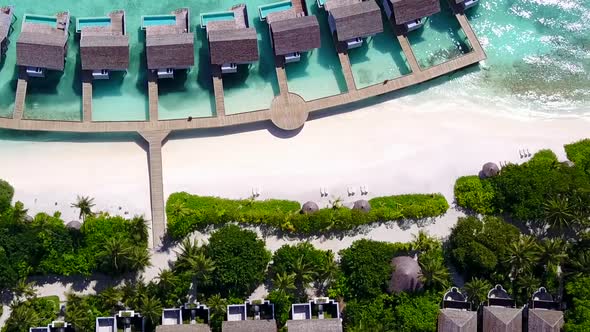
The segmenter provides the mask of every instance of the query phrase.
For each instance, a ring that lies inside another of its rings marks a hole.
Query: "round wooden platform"
[[[280,95],[274,98],[271,104],[270,113],[271,120],[276,127],[285,130],[295,130],[301,128],[304,124],[308,117],[307,105],[303,98],[296,94],[290,93]]]

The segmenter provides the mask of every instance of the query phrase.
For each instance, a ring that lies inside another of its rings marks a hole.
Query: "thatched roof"
[[[564,317],[563,312],[555,310],[537,309],[529,309],[528,326],[528,330],[531,331],[556,332],[560,332],[564,324]]]
[[[287,328],[289,332],[341,332],[343,331],[341,320],[337,318],[332,319],[317,319],[295,320],[288,320],[286,324]]]
[[[161,68],[187,68],[194,65],[194,37],[193,33],[182,33],[178,34],[147,35],[146,43],[148,69],[153,70]]]
[[[337,36],[338,41],[345,41],[356,38],[365,37],[379,33],[383,31],[383,26],[381,18],[381,12],[379,7],[375,1],[365,1],[345,6],[337,7],[330,11],[330,14],[334,19]]]
[[[274,48],[276,55],[285,55],[290,53],[307,51],[321,47],[321,41],[319,24],[316,16],[304,16],[273,22],[270,24]]]
[[[80,39],[80,47],[82,66],[82,70],[99,70],[103,69],[118,70],[126,70],[129,65],[129,41],[127,36],[117,35],[111,36],[87,36]]]
[[[13,12],[12,7],[1,7],[0,10],[0,44],[4,44],[4,42],[8,36],[12,22]]]
[[[305,203],[304,203],[301,209],[301,212],[306,214],[315,212],[319,210],[319,207],[315,202],[309,201]]]
[[[495,176],[499,174],[500,173],[500,169],[497,164],[496,164],[492,162],[487,162],[489,163],[485,163],[482,168],[482,175],[486,178]]]
[[[362,2],[362,0],[326,0],[324,6],[325,10],[329,12],[330,12],[336,8],[339,7],[349,6],[350,5]]]
[[[210,57],[212,64],[219,65],[230,63],[247,63],[257,61],[259,57],[257,41],[257,35],[255,29],[251,28],[246,29],[224,30],[214,30],[208,32]]]
[[[358,200],[354,202],[353,208],[354,210],[358,210],[364,212],[369,212],[371,209],[370,203],[366,200]]]
[[[73,220],[75,221],[70,221],[70,222],[66,224],[66,227],[71,229],[80,230],[82,225],[79,221]]]
[[[438,322],[438,331],[445,332],[477,332],[477,312],[473,311],[460,310],[456,309],[442,309],[439,311]]]
[[[66,49],[67,39],[67,35],[61,34],[55,34],[28,32],[21,32],[17,42],[17,65],[21,66],[38,67],[54,70],[63,71],[65,60],[64,60]]]
[[[441,11],[439,0],[390,0],[393,8],[393,15],[396,24],[400,25],[425,17],[430,16]]]
[[[394,269],[390,282],[389,291],[397,293],[404,291],[413,291],[422,287],[422,284],[420,280],[422,273],[419,265],[416,259],[408,256],[399,256],[392,259],[391,264]]]
[[[483,312],[483,331],[513,332],[522,332],[522,309],[509,308],[493,306],[485,306]]]
[[[270,332],[277,331],[276,322],[275,320],[242,320],[238,321],[224,321],[222,324],[222,332],[261,332],[259,331]]]
[[[209,326],[205,324],[184,324],[180,325],[161,325],[156,327],[156,332],[210,332],[211,330]]]

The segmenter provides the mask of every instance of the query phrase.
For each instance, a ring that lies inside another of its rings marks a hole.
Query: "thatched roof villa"
[[[489,291],[487,305],[483,310],[483,332],[490,332],[494,331],[501,332],[521,332],[523,327],[523,320],[522,309],[515,308],[515,302],[508,294],[501,285],[497,285]]]
[[[304,0],[300,0],[297,7],[293,6],[287,9],[272,11],[267,14],[264,19],[268,23],[271,40],[271,44],[277,57],[282,57],[285,63],[296,62],[300,60],[301,53],[310,51],[321,46],[321,40],[319,24],[316,16],[307,16],[303,10],[306,6]],[[263,13],[263,8],[275,5],[275,4],[259,6],[259,11]]]
[[[406,256],[399,256],[392,259],[391,264],[394,271],[393,271],[389,286],[389,291],[392,293],[399,293],[405,291],[414,291],[422,288],[422,284],[420,280],[422,272],[418,263],[417,258]]]
[[[450,291],[444,294],[442,303],[442,307],[439,312],[438,321],[438,331],[443,332],[477,332],[477,312],[469,310],[470,306],[465,297],[455,286]]]
[[[58,320],[54,321],[53,320],[50,324],[45,327],[31,327],[29,328],[29,332],[74,332],[75,330],[73,326],[69,323],[64,321]]]
[[[52,16],[45,16],[25,14],[23,18],[22,26],[20,35],[17,41],[17,66],[26,67],[26,73],[32,77],[44,77],[46,70],[64,71],[65,59],[67,50],[68,32],[70,21],[70,17],[69,12],[62,12]]]
[[[388,17],[392,24],[396,26],[403,32],[407,32],[415,30],[423,26],[424,18],[428,17],[441,11],[439,0],[383,0],[383,6]]]
[[[257,302],[247,301],[243,304],[233,305],[227,305],[227,321],[222,322],[222,332],[256,332],[260,331],[271,332],[276,332],[277,330],[276,322],[274,318],[274,305],[267,300]]]
[[[146,53],[148,70],[157,73],[157,78],[173,78],[174,70],[184,70],[194,66],[194,36],[190,29],[190,13],[188,8],[182,8],[171,12],[169,15],[156,15],[142,16],[142,28],[146,33]]]
[[[340,310],[338,302],[335,301],[328,298],[316,298],[306,303],[292,304],[291,319],[287,321],[286,325],[289,332],[342,332],[342,323],[340,317]]]
[[[92,71],[92,77],[95,79],[109,79],[109,71],[126,71],[129,65],[129,39],[126,33],[125,11],[121,10],[111,12],[107,17],[78,18],[76,24],[76,31],[81,34],[80,44],[82,68],[83,70]]]
[[[8,37],[11,31],[12,22],[14,14],[14,8],[11,6],[7,6],[3,7],[0,7],[0,57],[5,53],[7,47]]]
[[[327,0],[324,5],[325,10],[329,13],[328,19],[331,31],[335,37],[340,47],[338,48],[349,49],[361,46],[364,38],[375,35],[383,31],[380,7],[373,1],[349,0]]]
[[[201,15],[201,26],[206,29],[208,39],[211,65],[216,66],[221,66],[221,73],[233,73],[237,72],[237,65],[244,64],[249,64],[258,61],[259,57],[256,29],[249,27],[246,4],[239,4],[232,7],[229,12],[215,13],[206,13]]]
[[[208,324],[210,320],[210,313],[209,309],[206,305],[198,303],[194,304],[188,304],[179,308],[163,309],[162,314],[161,325],[156,327],[156,332],[210,332],[210,328]],[[197,323],[198,320],[201,323]]]
[[[96,317],[96,332],[115,332],[120,330],[127,331],[143,331],[144,324],[144,320],[142,316],[138,313],[132,310],[124,310],[118,312],[115,316],[111,317]]]
[[[558,302],[554,301],[550,293],[543,287],[541,287],[533,294],[530,306],[528,312],[528,331],[532,332],[533,331],[558,332],[562,330],[564,323],[564,317],[563,312],[559,310],[560,306]]]

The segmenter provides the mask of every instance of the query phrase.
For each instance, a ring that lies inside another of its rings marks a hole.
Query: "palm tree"
[[[224,320],[228,302],[218,294],[217,294],[210,297],[206,302],[206,303],[210,310],[211,316],[211,326],[219,331],[221,328],[221,322]]]
[[[295,274],[291,273],[292,274],[287,274],[286,272],[282,272],[284,273],[277,274],[273,280],[273,288],[283,293],[284,294],[286,294],[296,289],[295,284]]]
[[[80,211],[79,218],[85,221],[86,216],[90,216],[94,213],[90,210],[95,206],[94,202],[94,198],[90,198],[89,196],[77,196],[77,200],[76,203],[72,203],[70,207],[78,208]]]
[[[183,256],[182,260],[177,261],[177,266],[191,274],[192,278],[192,283],[191,288],[193,291],[191,302],[196,302],[198,294],[197,293],[197,286],[198,282],[202,282],[206,281],[209,274],[215,270],[215,265],[212,259],[206,256],[202,250],[195,254],[193,250],[193,256]]]
[[[27,217],[28,209],[25,209],[23,203],[19,201],[17,201],[14,206],[12,210],[12,218],[13,222],[17,223],[21,223],[25,221]]]
[[[30,327],[37,326],[42,321],[32,306],[27,305],[23,303],[12,303],[11,306],[11,314],[9,318],[6,322],[6,325],[3,330],[8,331],[28,331]]]
[[[443,260],[439,258],[432,255],[422,255],[419,260],[419,264],[421,269],[421,280],[424,286],[428,288],[443,289],[448,287],[450,277],[450,273],[448,269],[444,264]]]
[[[175,201],[171,206],[171,212],[170,210],[171,215],[178,217],[176,218],[181,218],[181,219],[190,215],[192,211],[191,210],[191,209],[186,206],[185,202],[179,201]]]
[[[521,235],[519,240],[510,244],[507,251],[507,256],[505,262],[510,265],[512,278],[516,279],[519,275],[530,271],[533,266],[535,265],[538,260],[539,251],[539,247],[534,238],[526,235]]]
[[[120,309],[121,309],[122,305],[121,301],[123,296],[122,291],[113,287],[109,287],[100,292],[99,297],[102,301],[105,306],[109,308],[111,312],[115,312]]]
[[[311,265],[306,262],[303,255],[297,258],[291,266],[291,270],[294,275],[294,283],[296,287],[300,297],[304,297],[304,296],[309,285],[313,280],[315,275]]]
[[[441,244],[439,240],[433,237],[429,236],[427,232],[421,229],[416,236],[414,233],[413,238],[411,245],[412,250],[418,251],[425,252],[441,248]]]
[[[21,278],[14,287],[13,292],[16,298],[17,302],[23,302],[34,298],[38,295],[34,287],[36,285],[33,283],[28,283],[25,278]]]
[[[548,231],[553,234],[558,234],[563,235],[564,230],[568,229],[576,219],[576,214],[574,209],[566,197],[556,196],[558,197],[550,199],[543,203],[543,215],[549,227]]]
[[[194,257],[199,254],[204,252],[204,248],[198,244],[197,240],[193,241],[189,238],[185,238],[181,243],[180,248],[180,252],[177,256],[177,260],[175,264],[175,268],[183,269],[187,269],[191,266],[187,261],[190,257]]]
[[[520,276],[516,281],[516,288],[521,296],[520,298],[522,302],[526,302],[529,296],[531,296],[540,286],[540,280],[531,273],[527,273]]]
[[[161,270],[159,275],[156,278],[158,287],[165,290],[172,289],[178,284],[179,280],[179,278],[175,275],[173,271],[166,269],[165,270]]]
[[[148,229],[146,221],[143,216],[136,216],[129,221],[132,236],[136,242],[144,243],[147,242],[149,234],[148,233]]]
[[[472,278],[472,280],[464,284],[464,291],[466,292],[468,301],[471,303],[472,308],[477,308],[486,298],[487,300],[487,295],[492,286],[488,280],[476,278]]]
[[[569,259],[566,265],[566,275],[570,277],[577,278],[584,276],[590,275],[590,250],[583,250],[585,251],[580,251],[574,256]]]
[[[334,258],[334,255],[332,251],[327,251],[326,263],[316,268],[316,271],[314,284],[318,296],[323,296],[330,287],[332,283],[336,277],[336,273],[338,270],[338,266]]]
[[[125,264],[128,260],[130,255],[131,248],[126,240],[120,237],[111,237],[106,240],[101,251],[97,255],[101,258],[103,267],[107,273],[116,274],[123,272],[126,268]]]
[[[162,306],[158,300],[154,297],[143,294],[140,298],[138,310],[151,326],[154,326],[158,324],[162,314]]]
[[[140,246],[131,246],[128,251],[128,255],[127,259],[130,270],[135,271],[139,271],[151,265],[150,260],[150,255],[147,249]]]

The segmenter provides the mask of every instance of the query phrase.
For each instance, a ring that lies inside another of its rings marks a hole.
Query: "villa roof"
[[[67,41],[67,35],[63,34],[38,33],[23,31],[20,35],[17,41],[17,65],[21,66],[40,67],[55,70],[63,71],[64,67],[64,63],[65,49]]]
[[[217,30],[209,31],[208,35],[211,64],[220,65],[228,63],[245,63],[257,61],[259,57],[256,31],[252,28],[245,29],[223,30]]]
[[[522,330],[522,309],[509,308],[496,306],[485,306],[483,312],[483,331],[521,332]]]
[[[393,14],[395,23],[399,25],[407,23],[423,17],[428,17],[441,11],[439,0],[390,0],[393,8]]]
[[[124,70],[128,68],[129,64],[129,41],[127,36],[119,35],[113,35],[109,36],[84,36],[80,41],[82,68],[84,70],[99,70],[103,69],[120,70]]]
[[[286,324],[287,328],[289,332],[342,332],[343,328],[340,319],[335,318],[333,319],[317,319],[295,320],[288,320]]]
[[[13,12],[12,7],[1,7],[0,10],[0,44],[4,42],[8,35],[12,21]]]
[[[156,34],[147,36],[146,44],[148,69],[152,70],[162,68],[186,68],[194,65],[194,38],[193,33],[180,33],[178,34]]]
[[[473,311],[469,311],[454,309],[442,309],[439,311],[438,322],[438,331],[451,332],[477,332],[477,312]]]
[[[181,324],[177,325],[161,325],[156,327],[156,332],[209,332],[211,331],[210,327],[206,324]]]
[[[339,7],[349,6],[350,5],[362,2],[362,0],[326,0],[324,6],[325,10],[329,12],[330,12],[336,8]]]
[[[270,24],[272,34],[274,49],[276,55],[283,55],[296,52],[308,51],[315,48],[319,48],[321,45],[320,30],[318,21],[316,16],[303,16],[277,21]]]
[[[529,331],[536,331],[557,332],[561,331],[564,324],[564,317],[563,312],[555,310],[537,309],[530,309],[529,312],[529,316],[528,321]]]
[[[408,256],[399,256],[392,259],[391,264],[394,269],[390,280],[389,291],[397,293],[404,291],[412,291],[422,287],[420,279],[422,273],[419,265],[416,259]]]
[[[337,7],[331,10],[330,13],[334,19],[338,41],[345,41],[356,38],[365,37],[379,33],[383,31],[383,26],[381,18],[381,12],[379,7],[375,1],[366,1],[345,6]]]
[[[276,323],[275,320],[241,320],[237,321],[224,321],[222,324],[222,332],[258,332],[263,331],[268,332],[277,331]]]

